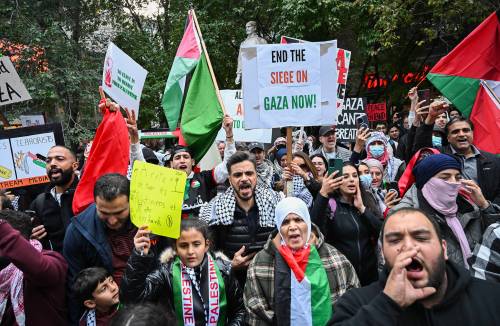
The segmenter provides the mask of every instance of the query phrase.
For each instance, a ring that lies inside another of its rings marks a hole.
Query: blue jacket
[[[68,227],[64,239],[63,254],[68,264],[68,274],[67,283],[69,288],[67,293],[71,293],[71,288],[74,282],[75,278],[81,270],[91,267],[103,267],[111,274],[113,273],[112,258],[112,251],[106,235],[105,226],[98,216],[95,204],[92,204],[80,214],[76,216]],[[77,323],[83,311],[83,307],[79,307],[79,304],[70,297],[72,304],[69,305],[71,324]],[[154,245],[152,244],[151,250],[154,255],[159,257],[159,253],[167,247],[167,238],[158,237],[158,242]]]

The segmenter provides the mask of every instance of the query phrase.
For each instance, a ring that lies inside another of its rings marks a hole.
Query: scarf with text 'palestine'
[[[205,321],[205,325],[213,326],[217,325],[221,326],[226,324],[226,309],[227,305],[225,287],[220,271],[210,254],[206,254],[207,264],[206,270],[201,269],[200,273],[207,273],[207,298],[203,298],[203,291],[200,287],[204,285],[196,275],[194,268],[186,267],[177,255],[173,265],[173,287],[175,311],[179,325],[192,326],[196,325],[197,315],[203,314]],[[204,308],[204,312],[195,311],[195,300],[199,299]]]
[[[275,307],[276,319],[279,325],[299,325],[303,326],[314,325],[325,325],[330,320],[332,313],[332,305],[328,278],[320,257],[315,247],[311,245],[294,253],[287,245],[281,245],[276,255],[275,266]]]

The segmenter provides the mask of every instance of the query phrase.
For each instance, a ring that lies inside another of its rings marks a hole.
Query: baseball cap
[[[322,126],[319,130],[319,136],[323,136],[327,133],[331,131],[335,132],[335,127],[331,126]]]
[[[253,143],[252,143],[248,146],[248,150],[251,152],[255,149],[259,149],[264,150],[264,144],[256,142]]]

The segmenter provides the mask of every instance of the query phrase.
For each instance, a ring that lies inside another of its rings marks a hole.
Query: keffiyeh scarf
[[[16,267],[12,262],[0,272],[0,321],[3,317],[7,306],[8,299],[10,298],[17,325],[21,326],[25,326],[25,308],[24,303],[23,282],[24,276],[23,272]],[[30,244],[39,252],[43,251],[41,243],[37,240],[31,239]]]

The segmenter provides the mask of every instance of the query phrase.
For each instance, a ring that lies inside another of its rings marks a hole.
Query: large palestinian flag
[[[179,46],[168,77],[162,101],[162,106],[167,119],[170,130],[176,130],[180,116],[180,129],[183,140],[193,152],[195,161],[199,161],[209,149],[222,125],[223,113],[217,94],[218,90],[215,86],[210,73],[207,61],[208,54],[204,52],[201,43],[201,39],[198,34],[194,19],[194,13],[190,9],[183,37]],[[186,77],[192,72],[190,80]]]
[[[470,119],[474,125],[474,144],[480,149],[493,153],[500,154],[500,26],[499,10],[491,15],[484,21],[455,48],[435,65],[427,76],[430,82],[460,110],[462,114]]]
[[[302,252],[303,257],[299,261],[304,263],[297,263],[290,249],[283,245],[276,256],[275,267],[275,306],[276,320],[278,320],[280,325],[299,325],[303,326],[318,325],[325,325],[330,319],[332,315],[332,307],[330,289],[327,274],[320,257],[315,247],[309,247]]]

